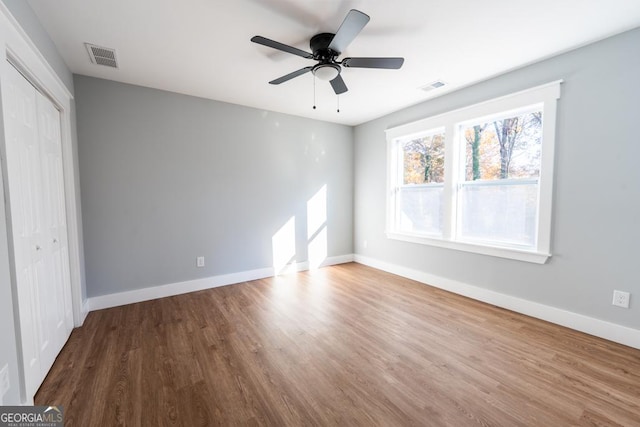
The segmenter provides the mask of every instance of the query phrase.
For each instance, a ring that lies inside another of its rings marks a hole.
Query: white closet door
[[[41,370],[46,374],[69,336],[73,326],[70,287],[70,276],[68,256],[65,203],[62,170],[62,154],[59,112],[48,98],[36,91],[36,101],[38,121],[38,130],[43,188],[44,250],[49,281],[41,290],[44,304],[41,308],[41,313],[44,317],[43,325],[50,340],[51,351],[44,352],[41,362]]]
[[[39,335],[38,326],[41,322],[39,309],[41,305],[38,282],[46,276],[40,241],[44,240],[42,224],[41,188],[40,163],[38,144],[35,89],[11,67],[10,69],[2,86],[7,166],[13,245],[22,346],[22,356],[27,391],[37,389],[40,372],[40,355],[41,340]]]
[[[2,85],[7,170],[11,228],[15,265],[21,346],[27,396],[33,396],[68,337],[72,328],[68,254],[66,244],[66,228],[64,205],[64,193],[62,188],[59,114],[51,102],[43,96],[13,67],[9,67]]]

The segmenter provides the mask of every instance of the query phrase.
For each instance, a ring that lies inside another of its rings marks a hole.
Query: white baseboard
[[[85,304],[88,308],[88,311],[92,311],[150,300],[218,287],[228,285],[275,276],[274,267],[265,268],[246,271],[162,285],[88,298]],[[320,267],[351,262],[355,259],[353,254],[331,257],[326,258],[319,266]],[[308,270],[309,262],[289,264],[280,274]]]
[[[85,300],[84,300],[82,304],[81,311],[80,325],[76,325],[76,327],[79,327],[83,325],[90,310],[89,304],[89,300],[87,299]]]
[[[631,328],[550,306],[493,291],[487,289],[401,266],[361,255],[355,254],[353,258],[355,262],[423,283],[438,288],[520,313],[615,342],[640,349],[640,330]]]

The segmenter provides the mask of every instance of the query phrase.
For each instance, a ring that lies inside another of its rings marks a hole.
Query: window
[[[459,183],[457,227],[461,240],[497,243],[533,248],[536,240],[536,227],[542,134],[542,106],[535,106],[520,113],[503,115],[489,119],[478,120],[458,126],[460,149],[464,151],[464,174]]]
[[[399,145],[402,167],[397,169],[403,176],[399,177],[397,212],[396,216],[397,221],[396,228],[402,231],[442,236],[442,217],[444,178],[444,130],[439,129],[421,136],[402,141]]]
[[[560,95],[560,81],[387,130],[389,183],[387,235],[391,238],[544,264],[549,255],[556,103]]]

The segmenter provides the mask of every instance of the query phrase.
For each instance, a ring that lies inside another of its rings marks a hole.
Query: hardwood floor
[[[495,426],[640,425],[640,351],[436,289],[357,264],[346,264],[318,270],[234,285],[89,313],[84,326],[75,330],[35,398],[37,405],[59,404],[64,405],[66,426],[257,425],[291,426],[308,425],[462,426],[471,425]]]

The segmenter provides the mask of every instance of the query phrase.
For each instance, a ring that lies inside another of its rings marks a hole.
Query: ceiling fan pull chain
[[[337,100],[337,111],[339,114],[340,110],[339,97],[339,95],[336,96]]]
[[[313,108],[315,111],[316,107],[316,87],[315,82],[316,84],[316,79],[315,75],[311,75],[313,76]]]

